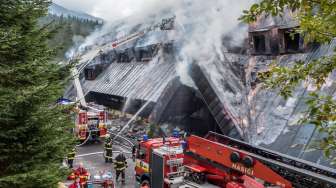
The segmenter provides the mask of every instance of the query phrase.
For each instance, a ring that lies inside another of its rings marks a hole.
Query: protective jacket
[[[105,150],[105,155],[104,153],[105,158],[105,162],[112,162],[113,158],[111,157],[113,157],[112,144],[113,143],[109,142],[104,144],[106,145],[104,146]]]
[[[112,144],[110,143],[105,143],[105,146],[104,147],[106,152],[112,152]]]
[[[115,170],[118,171],[124,171],[127,167],[127,163],[126,158],[123,154],[119,154],[115,159],[114,166]]]
[[[68,160],[74,160],[75,158],[75,153],[76,155],[75,150],[73,150],[67,154],[69,155],[67,156]]]
[[[82,168],[80,167],[76,169],[75,172],[76,177],[79,177],[80,179],[80,181],[82,185],[86,184],[87,181],[90,174],[88,172],[85,168]]]

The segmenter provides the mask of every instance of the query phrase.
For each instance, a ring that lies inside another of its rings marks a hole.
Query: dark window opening
[[[118,55],[118,62],[130,62],[130,57],[129,59],[128,53],[121,53],[119,54]]]
[[[288,52],[298,52],[300,49],[300,34],[298,33],[294,33],[294,34],[290,32],[285,32],[284,35],[285,51]]]
[[[104,65],[94,65],[96,66],[92,66],[84,69],[84,75],[86,80],[95,80],[102,71],[103,71]]]
[[[93,69],[85,69],[85,79],[88,80],[94,80],[95,78],[95,74]]]
[[[141,50],[140,53],[140,57],[141,61],[150,61],[152,58],[152,54],[150,50]]]
[[[165,53],[173,53],[174,49],[173,43],[166,43],[168,44],[164,44],[163,51]]]
[[[265,53],[266,49],[266,43],[265,36],[263,35],[254,35],[253,37],[254,49],[255,53]]]

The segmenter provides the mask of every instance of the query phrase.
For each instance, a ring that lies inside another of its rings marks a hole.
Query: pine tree
[[[47,48],[47,40],[51,37],[51,33],[47,31],[47,26],[43,27],[38,27],[37,21],[41,16],[45,16],[50,2],[46,0],[11,0],[1,2],[0,7],[0,187],[41,188],[45,188],[56,187],[57,182],[63,179],[64,174],[60,167],[63,158],[69,150],[73,141],[69,130],[71,123],[69,115],[63,113],[63,109],[59,107],[55,106],[55,102],[62,94],[64,86],[63,81],[68,74],[68,68],[63,68],[56,64],[50,63],[55,51]]]

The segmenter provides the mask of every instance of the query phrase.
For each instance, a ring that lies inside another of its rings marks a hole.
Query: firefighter
[[[106,134],[105,139],[105,144],[112,141],[112,140],[109,134]]]
[[[105,153],[104,158],[105,156],[105,162],[107,163],[111,163],[113,162],[113,158],[111,157],[113,157],[112,146],[112,142],[107,142],[104,147],[105,149]]]
[[[88,172],[83,166],[82,162],[77,169],[75,171],[76,178],[78,178],[79,177],[81,185],[84,187],[87,183],[87,181],[89,177],[90,174]]]
[[[137,150],[136,146],[135,144],[132,148],[132,159],[134,163],[135,161]]]
[[[76,178],[74,183],[70,184],[68,188],[83,188],[83,186],[80,181],[80,178],[78,177]]]
[[[73,148],[71,152],[68,153],[67,160],[69,168],[72,169],[73,167],[73,162],[75,158],[75,154],[76,154],[75,148]]]
[[[121,151],[115,159],[114,163],[114,167],[116,172],[116,182],[118,181],[120,174],[122,177],[122,183],[125,184],[125,170],[127,167],[127,163],[126,158],[123,152]]]
[[[99,135],[99,130],[97,124],[92,124],[89,126],[89,130],[91,133],[91,139],[90,141],[94,143],[99,142],[99,141],[98,137],[99,139],[98,133]]]

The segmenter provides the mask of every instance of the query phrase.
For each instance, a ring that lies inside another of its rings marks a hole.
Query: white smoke
[[[183,84],[194,86],[188,74],[189,65],[193,62],[197,62],[205,66],[212,63],[216,60],[224,60],[226,49],[223,45],[223,36],[229,35],[236,40],[226,41],[231,44],[234,43],[238,46],[246,37],[247,31],[247,27],[241,27],[238,19],[242,14],[243,10],[248,8],[255,0],[167,0],[163,1],[153,0],[124,0],[119,3],[112,5],[109,14],[104,16],[106,23],[103,28],[89,36],[86,40],[80,47],[80,51],[92,46],[100,46],[103,44],[111,44],[114,40],[140,31],[156,23],[160,23],[162,19],[176,16],[175,21],[176,39],[175,44],[178,50],[179,63],[175,66]],[[211,76],[221,76],[219,73],[213,72]],[[98,8],[94,11],[103,11]],[[221,80],[215,78],[212,80]]]
[[[229,33],[235,35],[233,39],[243,39],[246,33],[237,29],[239,23],[238,19],[244,9],[247,9],[253,2],[253,0],[168,0],[164,1],[150,0],[125,0],[121,1],[111,1],[108,3],[105,1],[96,1],[93,12],[94,16],[103,16],[106,22],[105,26],[99,31],[89,37],[83,46],[89,46],[97,43],[99,37],[110,34],[110,40],[116,39],[131,33],[134,26],[141,25],[139,29],[143,28],[159,21],[172,15],[176,15],[176,21],[180,27],[180,31],[184,32],[184,42],[182,52],[189,57],[207,59],[215,49],[221,48],[222,44],[222,36]]]
[[[178,12],[176,10],[177,20],[182,26],[186,26],[184,37],[185,41],[182,52],[188,57],[192,57],[195,59],[208,61],[216,53],[223,50],[222,37],[226,34],[228,34],[237,28],[239,23],[238,19],[244,9],[248,7],[253,1],[239,0],[211,0],[209,1],[191,1],[185,4],[186,8],[181,8]],[[245,31],[236,30],[234,34],[241,36],[245,34]]]

